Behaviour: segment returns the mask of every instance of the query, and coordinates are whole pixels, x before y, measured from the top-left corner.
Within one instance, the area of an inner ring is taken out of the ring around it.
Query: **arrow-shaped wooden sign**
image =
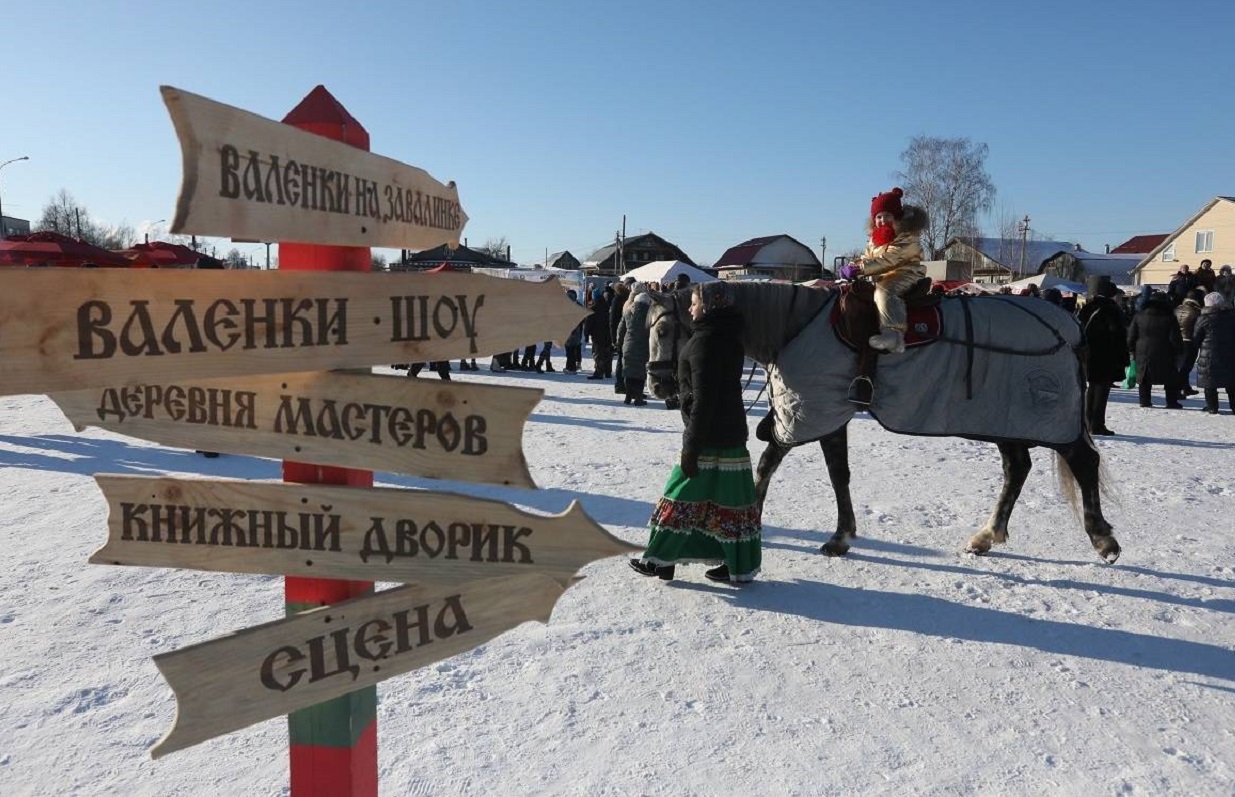
[[[153,373],[163,382],[252,374],[313,371],[477,356],[539,341],[564,340],[587,312],[566,297],[555,281],[536,283],[463,274],[139,270],[107,269],[0,269],[0,357],[4,370],[0,395],[148,384]]]
[[[451,480],[534,487],[521,446],[523,428],[543,390],[369,374],[311,372],[101,388],[52,394],[52,398],[78,430],[92,426],[170,446],[276,458],[333,466],[369,469]]]
[[[183,181],[170,231],[264,241],[289,241],[345,246],[427,249],[446,243],[457,246],[466,220],[455,184],[437,182],[426,171],[179,89],[164,86],[160,89],[182,146]]]
[[[609,534],[574,502],[561,515],[533,515],[505,503],[445,493],[393,489],[100,475],[95,477],[109,504],[108,542],[90,558],[90,563],[186,568],[214,571],[307,576],[348,580],[402,582],[448,582],[530,572],[541,574],[567,585],[583,565],[595,560],[639,550]]]
[[[285,619],[249,628],[225,637],[154,657],[155,663],[176,694],[177,710],[174,727],[150,752],[156,758],[218,736],[331,699],[471,649],[526,621],[546,622],[563,589],[557,582],[539,575],[531,574],[467,582],[448,587],[405,587],[305,612]]]

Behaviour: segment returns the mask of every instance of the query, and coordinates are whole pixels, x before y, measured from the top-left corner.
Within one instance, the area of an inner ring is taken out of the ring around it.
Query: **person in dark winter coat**
[[[619,283],[613,286],[614,293],[612,299],[609,316],[610,331],[616,356],[616,362],[613,372],[615,378],[614,391],[620,395],[625,395],[626,389],[622,368],[623,366],[621,342],[618,332],[622,319],[623,308],[630,295],[630,286],[635,280]]]
[[[1139,294],[1134,303],[1133,308],[1134,313],[1138,313],[1143,309],[1145,304],[1154,292],[1153,286],[1148,285],[1142,285]]]
[[[1130,360],[1127,342],[1127,328],[1121,311],[1113,299],[1118,290],[1106,276],[1090,280],[1090,297],[1079,313],[1078,319],[1083,328],[1086,344],[1086,363],[1087,385],[1085,410],[1091,434],[1100,435],[1115,434],[1106,425],[1105,414],[1112,383],[1122,380]]]
[[[1235,413],[1235,310],[1222,294],[1215,291],[1205,296],[1205,305],[1194,329],[1194,338],[1199,350],[1197,365],[1197,385],[1204,390],[1205,404],[1204,412],[1218,414],[1218,389],[1224,389],[1229,410]]]
[[[696,285],[692,292],[693,335],[680,349],[677,375],[681,391],[681,411],[685,426],[679,466],[675,466],[650,521],[651,536],[643,558],[629,563],[640,574],[672,579],[676,563],[702,562],[719,565],[705,573],[708,580],[743,583],[753,580],[761,565],[761,525],[747,447],[747,425],[742,399],[743,347],[741,342],[742,316],[732,305],[731,287],[723,281]]]
[[[1195,287],[1200,289],[1205,293],[1212,292],[1215,288],[1217,275],[1215,273],[1210,259],[1202,260],[1198,269],[1194,276]]]
[[[1190,383],[1191,373],[1197,358],[1197,349],[1193,342],[1193,329],[1200,314],[1205,293],[1199,289],[1190,290],[1184,300],[1175,310],[1175,316],[1180,328],[1184,346],[1183,362],[1178,373],[1178,382],[1182,395],[1186,397],[1198,392],[1192,388]]]
[[[623,310],[617,338],[622,364],[622,372],[625,388],[624,404],[647,405],[646,398],[643,392],[647,377],[647,365],[649,357],[649,334],[647,328],[647,317],[651,304],[651,298],[643,284],[636,283]]]
[[[1220,270],[1215,280],[1215,291],[1222,295],[1228,305],[1235,301],[1235,276],[1230,265],[1223,265]]]
[[[1168,285],[1167,294],[1172,305],[1177,306],[1183,301],[1189,291],[1193,290],[1196,286],[1196,278],[1187,264],[1183,264],[1172,277]]]
[[[1136,363],[1140,405],[1144,407],[1151,407],[1151,387],[1155,384],[1163,386],[1166,396],[1166,407],[1174,409],[1180,409],[1177,375],[1178,371],[1177,360],[1183,353],[1183,344],[1179,326],[1173,315],[1170,300],[1166,295],[1157,292],[1150,295],[1143,308],[1133,319],[1128,330],[1128,349],[1134,353]]]
[[[609,313],[610,305],[603,289],[597,288],[593,294],[592,312],[586,319],[586,333],[591,340],[594,365],[594,372],[587,378],[592,380],[608,378],[612,373],[612,340],[609,329]]]
[[[566,355],[565,373],[574,375],[581,368],[582,344],[586,318],[578,323],[570,332],[564,344]],[[567,290],[567,297],[573,302],[578,302],[577,293],[573,290]]]

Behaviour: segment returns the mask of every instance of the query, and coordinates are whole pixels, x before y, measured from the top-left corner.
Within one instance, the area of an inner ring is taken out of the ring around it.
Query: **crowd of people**
[[[691,286],[690,278],[681,274],[673,282],[643,283],[629,277],[595,288],[582,299],[574,288],[566,291],[568,299],[584,306],[589,313],[568,335],[562,345],[566,359],[560,371],[553,364],[553,342],[534,343],[492,356],[488,369],[497,373],[517,371],[541,373],[560,373],[571,376],[587,372],[583,360],[583,347],[590,344],[592,367],[586,378],[593,381],[613,381],[614,392],[628,405],[646,406],[648,397],[645,393],[649,347],[646,325],[651,293],[677,290]],[[398,369],[406,368],[414,378],[427,368],[446,381],[451,378],[451,363],[446,361],[393,366]],[[459,360],[459,371],[477,371],[481,368],[472,360]],[[677,396],[666,399],[666,408],[675,409],[680,405]]]
[[[1153,387],[1162,388],[1167,409],[1182,409],[1186,400],[1200,392],[1204,396],[1203,412],[1218,415],[1220,392],[1225,392],[1228,409],[1235,413],[1235,311],[1232,306],[1235,283],[1230,265],[1215,273],[1209,260],[1204,260],[1196,273],[1183,264],[1164,291],[1145,285],[1133,299],[1104,278],[1091,279],[1088,298],[1078,314],[1087,342],[1087,370],[1089,382],[1086,405],[1091,432],[1101,435],[1113,434],[1104,421],[1106,404],[1113,382],[1137,388],[1140,407],[1151,408]]]

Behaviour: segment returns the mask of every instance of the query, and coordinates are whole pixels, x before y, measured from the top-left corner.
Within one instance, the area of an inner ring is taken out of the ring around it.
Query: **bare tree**
[[[371,271],[389,271],[389,266],[387,258],[384,254],[376,253],[371,254]]]
[[[132,245],[137,238],[132,226],[122,222],[116,225],[104,225],[91,218],[88,209],[77,201],[67,190],[62,188],[44,206],[41,217],[34,227],[38,230],[49,230],[73,237],[107,249],[122,249]]]
[[[246,257],[238,248],[232,247],[227,253],[223,260],[233,268],[246,268],[248,264]]]
[[[507,255],[509,247],[508,239],[504,236],[487,239],[485,243],[476,250],[492,258],[504,261],[508,259]]]
[[[933,259],[939,257],[948,241],[954,237],[976,235],[979,213],[990,209],[997,191],[984,167],[989,148],[986,144],[975,143],[967,138],[939,138],[928,136],[914,136],[901,156],[906,168],[895,174],[905,190],[907,200],[923,207],[929,215],[929,223],[924,233],[925,242]]]

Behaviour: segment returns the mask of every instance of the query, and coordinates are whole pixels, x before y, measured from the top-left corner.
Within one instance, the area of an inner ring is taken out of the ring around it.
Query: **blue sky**
[[[0,160],[29,155],[0,171],[4,214],[35,219],[52,194],[64,187],[101,219],[140,226],[171,215],[180,180],[180,151],[157,88],[165,83],[278,120],[318,83],[324,84],[370,132],[373,151],[458,182],[472,245],[504,235],[519,263],[538,263],[547,251],[569,249],[581,258],[612,239],[626,213],[628,234],[655,230],[704,264],[745,238],[784,232],[815,248],[826,235],[829,256],[860,245],[869,197],[891,185],[903,149],[914,134],[967,137],[990,146],[988,165],[1004,215],[1028,216],[1037,235],[1073,240],[1096,252],[1136,234],[1171,231],[1216,194],[1235,194],[1235,59],[1231,52],[1235,4],[1226,0],[1112,2],[1089,0],[1001,3],[944,0],[929,4],[850,2],[488,2],[282,2],[140,3],[115,0],[45,0],[7,5],[0,17],[5,99],[0,116]]]

